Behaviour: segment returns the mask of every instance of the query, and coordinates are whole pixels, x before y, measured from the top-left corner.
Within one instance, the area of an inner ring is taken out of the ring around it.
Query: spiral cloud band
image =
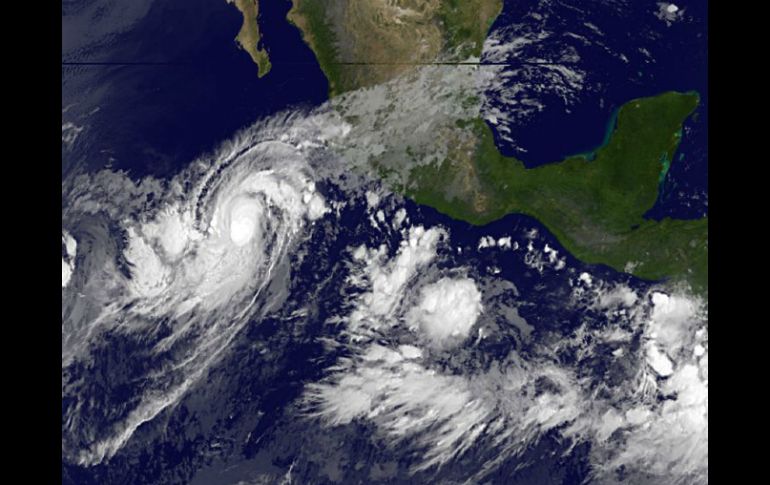
[[[62,366],[84,358],[88,343],[102,332],[118,331],[135,340],[153,342],[147,354],[166,363],[148,375],[142,391],[131,399],[124,415],[108,417],[108,434],[96,430],[104,418],[81,406],[70,408],[66,418],[67,438],[92,441],[76,457],[81,464],[94,464],[113,455],[140,425],[174,404],[205,372],[257,308],[260,294],[272,283],[272,273],[283,264],[307,225],[329,211],[323,196],[316,191],[311,168],[298,148],[280,141],[267,141],[244,147],[236,143],[222,151],[193,186],[183,192],[182,188],[194,175],[187,171],[171,182],[154,214],[140,213],[134,217],[109,217],[109,213],[126,214],[146,196],[141,183],[137,186],[119,174],[103,174],[104,198],[94,200],[93,191],[70,204],[71,218],[83,224],[85,214],[108,219],[104,223],[77,227],[85,239],[110,237],[105,226],[111,225],[124,234],[121,249],[116,245],[109,254],[89,253],[83,285],[102,278],[104,291],[91,291],[86,306],[71,295],[64,302]],[[123,207],[111,206],[107,199],[113,191],[130,188],[134,196]],[[78,395],[84,382],[63,383],[63,396]],[[70,281],[71,263],[63,259],[62,287]],[[74,253],[75,241],[67,232],[62,241]],[[71,189],[76,192],[90,179],[84,178]]]

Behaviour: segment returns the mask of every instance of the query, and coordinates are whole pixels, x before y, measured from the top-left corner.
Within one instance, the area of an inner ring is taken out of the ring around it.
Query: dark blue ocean
[[[246,52],[240,50],[234,39],[242,23],[241,12],[224,0],[156,0],[143,19],[130,30],[118,36],[109,48],[98,51],[95,55],[63,60],[63,105],[78,103],[67,113],[68,117],[82,116],[98,106],[98,112],[87,117],[88,132],[84,133],[80,154],[90,166],[97,168],[105,165],[110,158],[112,168],[128,170],[135,178],[150,174],[163,177],[173,175],[192,160],[217,146],[240,129],[250,125],[260,118],[290,107],[315,106],[327,99],[328,84],[311,51],[302,40],[300,32],[285,20],[290,4],[289,0],[264,2],[260,6],[261,24],[266,46],[275,62],[269,75],[258,79],[256,66]]]

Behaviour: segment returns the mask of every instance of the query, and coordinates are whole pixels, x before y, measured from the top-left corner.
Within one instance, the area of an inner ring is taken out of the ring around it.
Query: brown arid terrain
[[[304,39],[314,51],[330,83],[330,94],[334,95],[387,81],[417,66],[432,63],[457,62],[480,56],[483,41],[490,27],[502,8],[502,0],[461,1],[457,0],[295,0],[287,18],[302,31]]]
[[[262,77],[270,71],[271,65],[267,51],[260,47],[261,35],[258,24],[258,19],[259,7],[258,0],[228,0],[236,6],[243,16],[243,23],[241,28],[237,35],[236,40],[238,43],[249,55],[258,68],[258,77]]]

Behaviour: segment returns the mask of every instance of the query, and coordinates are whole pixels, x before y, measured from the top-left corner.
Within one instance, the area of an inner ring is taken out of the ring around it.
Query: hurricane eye
[[[258,225],[259,204],[256,200],[249,198],[240,198],[233,202],[230,212],[230,219],[229,221],[231,241],[237,246],[243,246],[254,238]]]

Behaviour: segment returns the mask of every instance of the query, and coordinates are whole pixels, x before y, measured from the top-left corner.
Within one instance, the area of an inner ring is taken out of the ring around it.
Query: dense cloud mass
[[[451,339],[461,339],[467,337],[479,314],[482,310],[481,301],[481,296],[473,280],[467,278],[459,279],[443,278],[437,282],[425,287],[421,291],[421,297],[417,306],[410,311],[407,318],[416,325],[432,340],[439,345]]]

